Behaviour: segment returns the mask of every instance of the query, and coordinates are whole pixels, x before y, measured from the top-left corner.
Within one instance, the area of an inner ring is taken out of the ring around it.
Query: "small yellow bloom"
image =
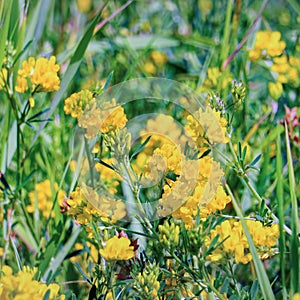
[[[273,57],[280,56],[285,48],[286,47],[286,43],[285,42],[280,40],[281,38],[281,33],[277,31],[271,32],[273,31],[258,31],[256,37],[256,39],[255,44],[253,49],[249,51],[249,56],[250,60],[256,60],[260,58],[264,58],[267,56]]]
[[[0,298],[4,300],[15,299],[27,299],[25,300],[35,299],[42,300],[49,289],[50,293],[48,299],[51,300],[65,300],[65,295],[59,295],[59,291],[60,287],[58,284],[53,284],[47,285],[38,281],[34,280],[34,276],[37,272],[36,268],[25,267],[21,270],[14,276],[12,269],[8,266],[3,266],[0,273]]]
[[[278,100],[282,94],[283,92],[283,87],[281,83],[279,82],[269,82],[268,84],[268,88],[270,96],[275,100]]]
[[[86,13],[90,11],[92,4],[92,0],[77,0],[76,2],[78,10],[83,13]]]
[[[150,56],[153,61],[158,67],[162,66],[167,62],[168,58],[166,54],[162,52],[155,50],[151,52]]]
[[[33,97],[30,97],[28,101],[29,101],[29,105],[31,109],[32,108],[35,106],[35,101]]]
[[[7,70],[6,68],[2,68],[2,71],[0,73],[0,89],[1,91],[4,87],[5,83],[7,80]]]
[[[29,88],[31,92],[50,92],[59,90],[60,80],[58,76],[58,72],[60,68],[58,64],[56,64],[56,58],[51,55],[50,59],[44,58],[38,58],[36,61],[34,57],[29,57],[28,61],[23,61],[22,68],[18,71],[17,84],[15,90],[20,93],[25,93]]]
[[[147,62],[144,64],[144,68],[147,73],[152,74],[152,75],[156,73],[156,68],[152,62]]]
[[[56,193],[58,189],[58,186],[56,182],[52,187],[49,179],[45,180],[45,181],[37,183],[34,191],[29,192],[29,195],[30,203],[26,208],[29,213],[33,213],[35,209],[35,203],[37,199],[37,207],[42,214],[45,218],[49,217],[49,215],[52,209],[53,205],[53,201],[54,197],[53,193]],[[62,191],[59,191],[59,196],[64,195],[64,191],[60,190]],[[54,212],[52,211],[51,217],[55,216],[54,215]]]
[[[134,257],[135,253],[134,252],[134,247],[130,245],[131,241],[128,238],[115,236],[107,241],[105,246],[104,249],[100,249],[100,253],[104,259],[109,260],[128,260]]]
[[[300,300],[300,293],[297,293],[293,295],[292,300]]]
[[[64,101],[64,110],[65,114],[68,114],[75,118],[79,119],[84,111],[88,106],[88,105],[94,98],[93,93],[88,90],[81,90],[80,92],[76,93],[74,93]]]

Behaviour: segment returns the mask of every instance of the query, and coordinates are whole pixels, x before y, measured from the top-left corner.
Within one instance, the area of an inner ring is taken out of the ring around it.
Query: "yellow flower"
[[[221,113],[214,110],[209,107],[208,106],[204,112],[201,108],[195,113],[195,117],[190,115],[187,118],[188,123],[185,127],[192,137],[200,150],[202,150],[200,153],[206,150],[205,144],[207,144],[207,139],[211,144],[218,143],[228,143],[230,139],[226,136],[227,124],[227,120],[223,117],[221,117]]]
[[[300,300],[300,293],[297,293],[293,295],[292,300]]]
[[[115,236],[107,241],[105,246],[104,249],[100,249],[100,253],[104,259],[109,260],[128,260],[134,257],[135,253],[134,252],[134,247],[130,246],[131,242],[128,238]]]
[[[133,287],[140,297],[142,295],[142,299],[149,300],[159,300],[158,294],[160,287],[160,283],[158,279],[159,273],[160,273],[159,266],[154,263],[152,263],[152,264],[148,262],[142,272],[136,273],[138,274],[133,274]]]
[[[151,74],[155,74],[156,72],[156,68],[152,62],[147,62],[144,64],[144,68],[147,73]]]
[[[77,0],[76,2],[78,10],[83,13],[86,13],[90,11],[92,4],[92,0]]]
[[[28,61],[23,61],[22,65],[22,69],[18,70],[17,84],[15,90],[20,93],[25,93],[29,88],[31,92],[48,92],[60,90],[59,89],[60,80],[57,74],[60,68],[56,63],[56,58],[51,55],[50,59],[44,58],[38,58],[36,61],[34,57],[29,57]]]
[[[286,43],[285,42],[280,40],[281,38],[281,33],[277,31],[271,32],[273,31],[258,31],[256,37],[256,39],[255,44],[253,49],[249,51],[249,56],[250,60],[256,60],[260,58],[264,58],[267,56],[273,57],[280,56],[285,48],[286,47]]]
[[[86,132],[85,136],[89,139],[93,138],[97,135],[99,131],[103,133],[106,133],[114,131],[124,128],[127,122],[127,118],[122,107],[116,105],[116,100],[114,99],[109,103],[106,102],[101,108],[97,106],[97,102],[93,99],[79,119],[78,124],[81,128],[86,128]]]
[[[74,191],[70,193],[70,197],[65,202],[60,204],[62,210],[67,206],[67,211],[68,215],[73,216],[79,224],[86,225],[92,220],[93,216],[103,219],[107,222],[109,221],[113,223],[121,219],[126,216],[126,206],[121,200],[117,200],[107,196],[103,194],[99,195],[95,190],[88,186],[84,185],[81,187],[77,187]]]
[[[0,74],[0,89],[1,91],[4,87],[5,83],[7,80],[7,70],[6,68],[2,68],[2,70]]]
[[[119,186],[119,182],[121,181],[121,178],[118,173],[117,173],[113,170],[107,167],[100,163],[96,163],[95,167],[96,171],[100,173],[100,178],[101,180],[105,185],[108,189],[108,191],[112,194],[116,194],[117,192],[117,186]],[[102,159],[102,161],[103,161],[109,165],[111,165],[113,160],[111,159]]]
[[[279,82],[269,82],[268,84],[268,88],[270,96],[275,100],[278,100],[282,94],[283,90],[283,87],[281,83]]]
[[[58,284],[53,284],[47,285],[44,283],[39,282],[33,279],[34,276],[37,271],[37,268],[32,269],[25,267],[21,270],[14,276],[12,269],[8,266],[3,266],[1,271],[0,280],[0,298],[4,300],[30,300],[34,299],[36,300],[40,300],[44,299],[46,293],[49,289],[50,293],[48,299],[53,300],[65,300],[65,295],[59,295],[59,291],[60,287]]]
[[[29,101],[29,105],[31,109],[32,108],[35,106],[35,101],[33,97],[30,97],[28,101]]]
[[[252,260],[247,239],[240,221],[230,220],[224,220],[221,224],[216,226],[216,228],[210,231],[210,235],[204,243],[208,247],[213,239],[219,234],[219,241],[225,241],[207,258],[212,261],[217,261],[227,257],[227,255],[236,257],[235,258],[236,263],[241,263],[245,264]],[[247,220],[246,223],[249,231],[260,257],[263,258],[269,253],[276,244],[279,236],[279,227],[276,223],[270,226],[263,226],[261,222],[257,221]]]
[[[273,59],[274,63],[271,67],[272,71],[277,73],[277,82],[280,83],[286,83],[291,85],[294,87],[298,87],[300,83],[299,73],[300,71],[300,58],[291,56],[289,58],[285,55],[280,56],[282,57],[277,57]]]
[[[223,73],[221,71],[218,67],[212,67],[207,69],[207,78],[204,80],[203,85],[200,89],[200,90],[204,89],[205,91],[217,88],[220,81],[221,79],[222,81],[221,87],[224,89],[232,82],[232,75],[231,73],[225,77],[222,78]]]
[[[73,93],[69,98],[65,99],[64,106],[64,111],[66,114],[70,114],[73,118],[75,118],[79,119],[84,111],[87,107],[91,100],[94,98],[92,93],[88,90],[83,90],[77,93]]]
[[[113,293],[110,291],[109,291],[106,296],[105,299],[106,300],[114,300]]]
[[[167,247],[173,249],[177,246],[179,241],[180,227],[173,222],[165,221],[163,225],[159,225],[158,228],[159,233],[158,236],[159,241]]]
[[[35,209],[35,203],[37,200],[37,207],[42,214],[45,218],[48,218],[53,206],[54,193],[56,193],[58,189],[58,186],[56,182],[52,187],[50,180],[49,181],[48,179],[44,181],[36,184],[35,189],[34,191],[29,192],[29,195],[30,203],[26,208],[29,213],[33,213]],[[60,190],[59,193],[58,198],[62,198],[64,194],[64,191]],[[51,217],[55,216],[54,215],[54,212],[52,211]]]
[[[151,58],[156,65],[160,67],[161,66],[165,64],[167,62],[168,58],[166,54],[162,52],[155,50],[151,52],[150,55]]]

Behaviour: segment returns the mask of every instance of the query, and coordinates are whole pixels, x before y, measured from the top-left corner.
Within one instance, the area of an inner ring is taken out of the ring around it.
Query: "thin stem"
[[[225,298],[223,296],[211,283],[208,276],[207,276],[205,268],[203,267],[201,271],[202,271],[201,273],[203,276],[205,280],[204,287],[203,284],[201,281],[201,278],[199,278],[199,273],[198,273],[193,270],[187,265],[182,262],[180,258],[176,255],[174,251],[172,251],[171,254],[174,259],[188,271],[190,275],[192,275],[195,281],[198,282],[201,287],[201,288],[206,287],[213,291],[221,300],[225,300]]]
[[[108,17],[102,21],[98,24],[96,26],[94,31],[95,33],[100,29],[107,23],[117,15],[122,12],[125,8],[131,4],[133,0],[130,0],[128,1],[118,9],[114,12]]]
[[[231,27],[230,24],[232,12],[232,6],[233,2],[232,0],[228,0],[227,4],[226,15],[224,31],[223,36],[223,40],[221,54],[221,62],[223,63],[225,58],[227,57],[229,49],[229,45],[230,27]]]
[[[241,168],[239,161],[235,152],[231,141],[228,143],[230,150],[236,164],[237,171],[237,175],[239,176],[242,183],[249,188],[249,189],[255,198],[261,204],[263,201],[262,197],[261,197],[251,183],[249,178],[245,171]],[[267,205],[265,205],[273,220],[277,223],[279,222],[278,218],[277,217],[271,210]],[[287,226],[284,223],[284,228],[287,233],[291,235],[292,234],[292,230]]]
[[[266,7],[269,1],[270,0],[265,0],[256,18],[251,26],[240,43],[238,44],[236,48],[225,61],[222,67],[222,70],[225,71],[228,66],[231,62],[235,56],[240,50],[244,45],[260,19],[262,14]]]

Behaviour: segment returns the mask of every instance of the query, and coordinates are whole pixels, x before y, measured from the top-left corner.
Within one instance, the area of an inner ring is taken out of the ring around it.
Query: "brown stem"
[[[260,19],[262,14],[266,7],[269,1],[270,0],[265,0],[256,18],[251,26],[240,43],[238,44],[236,48],[225,61],[222,67],[222,70],[225,71],[228,66],[231,62],[235,56],[240,50],[244,45]]]
[[[132,3],[133,0],[130,0],[128,1],[118,9],[114,12],[108,17],[96,25],[94,33],[95,32],[96,32],[100,29],[107,23],[117,15],[121,12],[128,6]]]

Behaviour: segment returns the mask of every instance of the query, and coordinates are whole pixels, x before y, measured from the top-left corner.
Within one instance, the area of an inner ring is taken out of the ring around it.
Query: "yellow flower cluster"
[[[70,258],[70,260],[72,263],[77,262],[79,262],[81,266],[84,270],[87,270],[89,261],[92,261],[94,265],[95,264],[98,262],[98,252],[99,252],[95,246],[88,241],[86,241],[86,245],[89,249],[89,251],[86,251],[82,254],[84,255],[78,255]],[[74,247],[76,251],[80,251],[84,249],[84,248],[83,244],[79,243],[75,243]]]
[[[107,188],[110,193],[112,194],[116,194],[117,192],[117,187],[118,187],[121,180],[121,178],[118,173],[117,173],[113,170],[107,167],[100,163],[96,163],[95,167],[96,171],[100,173],[100,178],[101,180]],[[109,165],[111,165],[113,161],[113,159],[105,159],[104,157],[103,161]]]
[[[136,275],[133,275],[134,281],[133,286],[136,291],[137,291],[139,296],[142,296],[142,299],[147,300],[157,300],[161,299],[158,296],[158,292],[160,288],[160,283],[158,279],[159,273],[159,266],[158,266],[154,263],[152,264],[148,262],[142,272],[140,272]]]
[[[34,57],[29,57],[28,61],[23,61],[22,65],[22,69],[18,70],[17,84],[15,90],[20,93],[24,93],[28,90],[33,93],[34,92],[50,92],[54,91],[59,90],[60,80],[57,74],[60,68],[58,64],[56,64],[56,59],[53,55],[50,59],[44,58],[38,58],[36,61]]]
[[[187,124],[185,127],[195,142],[197,146],[200,151],[200,154],[204,152],[207,148],[207,143],[211,144],[220,143],[228,143],[230,139],[226,136],[227,124],[227,120],[223,117],[222,117],[220,112],[218,112],[208,106],[204,112],[201,108],[195,113],[195,117],[191,115],[187,116]]]
[[[156,157],[153,158],[154,150],[165,145],[169,145],[164,147],[172,147],[171,145],[178,145],[183,149],[186,142],[184,135],[182,134],[182,130],[172,117],[164,114],[160,114],[154,119],[150,119],[147,121],[146,128],[139,133],[142,138],[141,144],[150,136],[152,137],[150,139],[143,149],[137,156],[132,166],[136,173],[140,174],[143,173],[151,172],[154,170],[148,165],[150,164],[154,165],[159,163],[160,159],[158,156],[158,152],[164,150],[157,150]],[[174,146],[175,154],[180,162],[179,148]],[[170,165],[171,161],[166,162],[174,171],[174,166]],[[153,173],[148,179],[152,177],[158,178]],[[164,156],[167,157],[171,155],[171,152]]]
[[[33,213],[37,204],[38,209],[42,214],[45,218],[48,218],[53,207],[55,193],[58,192],[57,198],[59,203],[63,200],[65,193],[62,189],[58,191],[58,187],[57,183],[54,183],[52,187],[51,183],[48,179],[44,181],[36,184],[35,189],[34,191],[29,192],[28,197],[29,195],[30,204],[26,206],[26,208],[29,213]],[[54,212],[52,211],[51,217],[54,217]]]
[[[208,91],[212,89],[216,89],[217,88],[220,81],[221,79],[222,81],[221,88],[224,89],[231,83],[233,78],[232,75],[233,74],[226,75],[226,76],[222,78],[223,73],[221,71],[218,67],[212,67],[207,69],[207,74],[206,78],[203,83],[203,85],[200,89],[201,92],[201,90]]]
[[[223,222],[210,232],[210,236],[206,238],[205,245],[208,247],[216,236],[219,235],[219,242],[224,241],[208,258],[212,261],[219,261],[228,256],[233,255],[235,259],[236,263],[241,263],[245,264],[252,260],[252,256],[249,252],[249,245],[245,234],[242,227],[242,223],[240,221],[232,220],[225,220]],[[261,222],[252,220],[247,220],[246,223],[255,245],[261,258],[267,257],[268,253],[272,253],[272,248],[276,245],[279,234],[279,228],[277,224],[274,224],[270,226],[263,226]]]
[[[277,57],[273,59],[274,64],[271,67],[271,71],[278,73],[277,78],[277,82],[283,84],[289,84],[294,87],[299,87],[300,83],[300,79],[299,75],[300,69],[300,58],[292,56],[288,58],[287,55],[282,55],[281,57]]]
[[[135,253],[134,250],[134,246],[130,246],[131,242],[130,239],[120,236],[122,237],[120,237],[115,236],[106,241],[104,248],[105,249],[100,249],[100,253],[103,258],[107,260],[128,260],[134,257]]]
[[[175,210],[172,214],[174,218],[183,220],[187,229],[194,227],[196,216],[200,212],[200,218],[205,218],[209,215],[224,209],[229,202],[231,201],[229,196],[227,196],[223,188],[220,184],[220,180],[223,175],[223,173],[218,163],[208,156],[200,159],[198,179],[196,186],[193,192],[179,208]],[[164,203],[164,198],[170,193],[174,194],[174,187],[177,183],[176,180],[173,184],[165,185],[163,197],[161,202]],[[180,197],[181,193],[177,196]]]
[[[8,266],[3,266],[1,270],[0,279],[0,299],[5,300],[43,300],[45,295],[49,289],[51,295],[46,299],[53,300],[64,300],[66,295],[60,295],[59,292],[60,286],[57,284],[52,284],[48,285],[44,283],[39,282],[33,279],[37,269],[30,269],[29,267],[25,267],[21,270],[14,276],[12,269]]]
[[[121,106],[117,106],[114,98],[110,104],[106,103],[103,108],[97,107],[97,104],[95,100],[92,100],[84,112],[81,116],[78,123],[79,126],[86,129],[86,135],[85,133],[86,138],[91,139],[97,135],[99,131],[105,134],[111,132],[124,128],[127,122],[127,118],[123,108]]]
[[[160,179],[163,175],[167,175],[165,173],[171,172],[175,174],[181,174],[181,162],[182,158],[179,150],[176,145],[170,143],[166,143],[159,148],[155,149],[153,155],[148,162],[148,168],[149,172],[145,176],[151,180],[155,180]]]
[[[273,99],[277,101],[279,99],[283,92],[283,87],[282,83],[278,82],[269,82],[268,85],[268,90],[270,95]]]
[[[170,221],[165,221],[164,224],[158,226],[158,237],[159,241],[163,244],[169,249],[173,249],[178,245],[179,241],[180,227],[174,223],[174,221],[168,222]]]
[[[274,32],[266,30],[267,31],[259,31],[257,32],[255,44],[253,49],[249,51],[249,56],[250,60],[257,60],[261,58],[272,57],[280,56],[283,52],[287,44],[283,41],[281,41],[281,33],[277,31],[274,31]]]
[[[155,50],[150,53],[150,55],[151,61],[147,61],[144,66],[145,71],[150,74],[156,74],[157,70],[158,69],[165,65],[168,60],[168,58],[166,54],[162,52]]]
[[[65,114],[68,114],[75,118],[79,119],[84,111],[87,107],[91,100],[94,99],[93,93],[88,90],[81,90],[80,92],[76,93],[74,93],[64,101],[64,110]]]
[[[116,200],[102,194],[101,197],[95,190],[90,187],[86,186],[78,187],[74,191],[70,193],[69,199],[65,200],[60,203],[61,209],[63,211],[67,211],[68,215],[75,217],[76,221],[80,224],[85,225],[89,224],[92,220],[93,216],[100,218],[105,221],[115,222],[125,217],[126,215],[126,207],[124,203],[120,200]]]
[[[182,130],[178,124],[174,120],[171,116],[163,114],[159,114],[155,119],[150,119],[147,121],[146,128],[140,132],[140,135],[144,137],[144,141],[149,135],[151,138],[146,146],[143,152],[145,152],[150,155],[154,149],[161,146],[166,142],[171,143],[178,145],[185,146],[185,140],[182,134]]]

